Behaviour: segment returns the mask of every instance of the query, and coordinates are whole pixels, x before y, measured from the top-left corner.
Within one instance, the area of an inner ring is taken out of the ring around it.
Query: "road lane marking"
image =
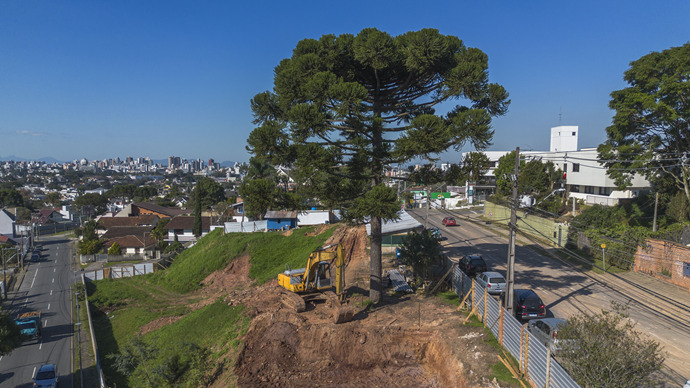
[[[54,277],[52,280],[52,283],[54,283]]]
[[[49,302],[47,309],[48,311],[50,308],[50,304]]]
[[[36,368],[36,367],[33,368],[32,377],[35,376]]]
[[[50,293],[51,297],[53,293],[53,290],[51,290]]]
[[[56,258],[55,263],[57,263],[57,259]]]
[[[54,268],[54,274],[56,272],[56,268]]]
[[[39,345],[39,350],[43,349],[42,348],[42,341]]]
[[[32,288],[36,279],[36,276],[38,272],[38,268],[37,268],[31,284],[30,288]]]
[[[48,322],[47,318],[45,321],[44,319],[44,325],[43,326],[44,328],[47,327],[47,320]]]

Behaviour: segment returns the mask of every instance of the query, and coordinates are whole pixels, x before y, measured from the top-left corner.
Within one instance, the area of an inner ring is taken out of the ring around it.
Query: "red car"
[[[445,217],[444,219],[443,217],[442,223],[447,226],[455,226],[456,224],[456,222],[454,218],[452,217]]]

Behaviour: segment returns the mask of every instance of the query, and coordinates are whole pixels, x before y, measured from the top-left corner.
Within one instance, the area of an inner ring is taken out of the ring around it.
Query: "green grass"
[[[316,228],[299,228],[288,237],[276,232],[243,234],[239,233],[222,234],[217,230],[203,238],[193,247],[181,253],[167,270],[141,276],[111,280],[104,280],[87,283],[87,289],[94,316],[94,328],[105,373],[112,385],[122,387],[139,385],[116,371],[107,355],[119,353],[132,337],[136,336],[144,325],[156,319],[164,317],[184,316],[177,321],[147,334],[143,337],[164,351],[171,351],[182,342],[191,342],[212,350],[212,357],[217,360],[225,353],[239,345],[241,335],[247,331],[250,320],[245,314],[243,306],[229,306],[221,300],[192,312],[180,300],[193,303],[188,294],[202,287],[200,282],[213,272],[224,268],[235,258],[245,253],[250,255],[250,276],[259,285],[274,278],[288,266],[292,268],[303,268],[310,253],[321,246],[332,235],[334,227],[316,236],[306,236]]]
[[[518,380],[514,378],[509,370],[502,362],[498,361],[498,362],[490,365],[494,377],[500,382],[513,386],[519,387],[520,385]],[[509,357],[508,361],[513,363],[513,365],[518,365],[517,360],[509,353],[499,344],[498,339],[494,336],[489,327],[484,328],[485,335],[483,341],[500,353],[503,353],[504,357]],[[483,323],[473,314],[466,323],[467,326],[476,327],[484,327]]]
[[[237,337],[245,332],[251,320],[245,315],[243,306],[229,306],[220,299],[212,304],[188,314],[174,324],[165,326],[160,329],[149,334],[148,338],[155,338],[158,343],[175,343],[181,340],[193,342],[200,346],[207,347],[219,346],[228,341],[236,345]]]
[[[453,305],[456,306],[460,306],[461,301],[458,297],[456,293],[453,291],[447,291],[440,293],[436,294],[437,297],[441,299],[441,301],[447,304]]]
[[[224,268],[236,257],[245,252],[249,253],[251,257],[250,277],[260,284],[277,277],[278,273],[284,271],[286,264],[292,268],[300,268],[304,266],[308,257],[309,253],[321,246],[333,233],[333,228],[316,236],[304,236],[308,233],[313,231],[314,227],[296,229],[291,236],[285,236],[278,232],[260,233],[235,233],[221,234],[220,230],[214,231],[203,238],[193,247],[182,252],[175,260],[168,270],[156,273],[152,281],[169,290],[180,293],[186,293],[199,289],[201,281],[213,272]]]

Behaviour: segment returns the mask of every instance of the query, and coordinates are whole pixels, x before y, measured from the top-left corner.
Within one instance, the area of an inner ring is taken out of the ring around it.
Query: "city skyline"
[[[0,68],[0,158],[11,156],[29,160],[51,157],[61,161],[97,160],[138,155],[160,160],[176,154],[192,160],[247,161],[246,139],[253,127],[249,101],[256,93],[272,88],[273,68],[292,51],[299,40],[330,34],[356,33],[371,26],[394,35],[423,28],[436,28],[443,34],[459,36],[467,46],[479,48],[488,55],[490,80],[506,87],[513,101],[506,116],[494,120],[494,143],[488,150],[522,149],[527,150],[548,150],[550,128],[560,124],[580,126],[580,147],[595,147],[606,139],[604,130],[613,117],[608,105],[610,92],[626,87],[623,74],[631,62],[651,52],[685,44],[690,36],[690,27],[685,20],[690,13],[690,3],[581,2],[564,5],[542,1],[525,4],[505,2],[420,6],[418,2],[354,2],[338,4],[268,2],[260,4],[162,2],[76,3],[3,2],[0,6],[0,52],[7,53]],[[441,154],[441,161],[458,162],[460,151]]]

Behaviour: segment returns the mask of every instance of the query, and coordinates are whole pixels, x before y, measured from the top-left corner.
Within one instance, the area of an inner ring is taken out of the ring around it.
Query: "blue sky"
[[[690,42],[690,2],[684,0],[652,1],[458,1],[436,2],[402,1],[297,2],[159,1],[58,1],[0,0],[0,156],[14,155],[31,160],[49,156],[62,160],[149,156],[160,160],[171,155],[216,160],[247,160],[246,139],[253,127],[249,101],[256,93],[272,88],[273,69],[281,59],[287,58],[299,40],[329,34],[354,33],[371,26],[395,35],[428,27],[461,38],[467,46],[479,48],[489,55],[490,81],[500,83],[509,91],[512,102],[508,115],[494,120],[495,135],[492,150],[523,149],[548,150],[550,127],[560,124],[580,126],[580,147],[594,147],[603,141],[613,113],[608,109],[609,93],[626,86],[622,78],[631,61],[649,53]],[[459,161],[457,151],[443,154],[442,160]]]

